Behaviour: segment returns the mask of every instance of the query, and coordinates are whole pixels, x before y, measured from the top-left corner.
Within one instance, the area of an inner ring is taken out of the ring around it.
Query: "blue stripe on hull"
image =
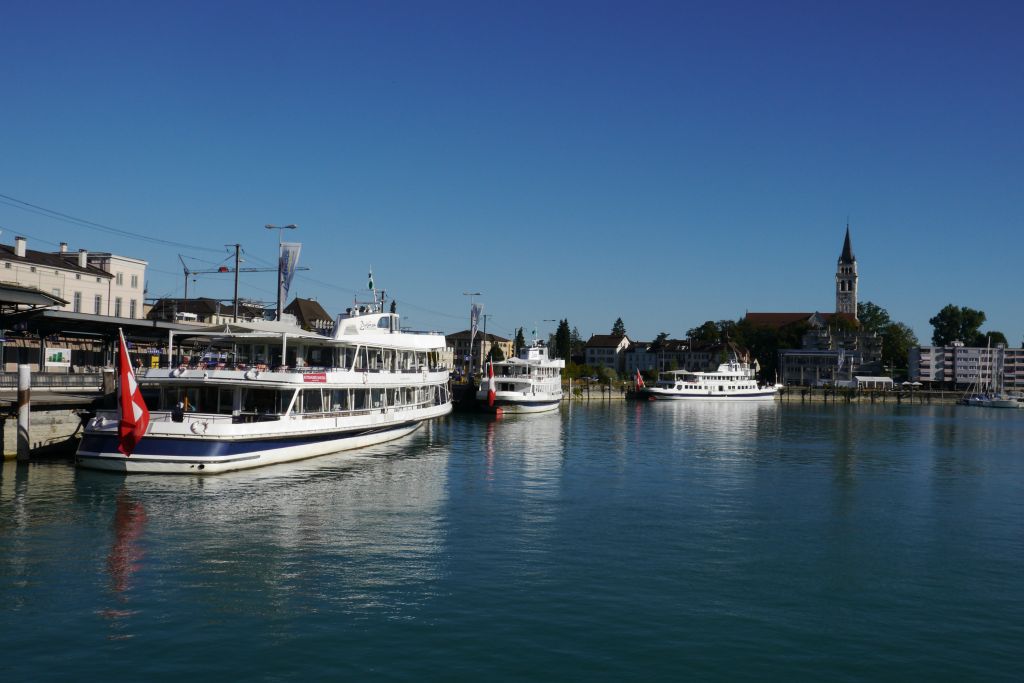
[[[516,406],[533,407],[556,405],[560,403],[560,399],[552,399],[554,400],[534,401],[510,401],[496,400],[494,405],[497,407],[512,407]]]
[[[764,392],[748,394],[731,394],[725,393],[711,394],[657,393],[647,392],[644,395],[657,400],[672,400],[717,399],[730,399],[763,398],[774,397],[778,395],[777,392]]]
[[[247,456],[255,457],[259,454],[278,449],[319,443],[406,429],[415,422],[403,422],[379,427],[301,435],[292,435],[275,438],[263,438],[248,440],[218,440],[207,438],[164,438],[149,436],[142,439],[131,458],[143,461],[147,456],[154,457],[176,456],[203,459],[243,459]],[[78,457],[96,457],[100,454],[119,454],[117,435],[99,435],[86,433],[78,447]]]

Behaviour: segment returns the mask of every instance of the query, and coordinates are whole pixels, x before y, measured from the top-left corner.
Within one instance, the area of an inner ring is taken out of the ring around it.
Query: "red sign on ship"
[[[326,383],[327,380],[326,373],[322,372],[317,373],[307,373],[303,375],[303,381],[306,383]]]

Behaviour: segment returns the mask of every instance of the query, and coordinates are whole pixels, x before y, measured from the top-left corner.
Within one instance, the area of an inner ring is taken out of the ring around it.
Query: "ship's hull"
[[[744,393],[731,393],[727,392],[707,393],[687,392],[650,388],[640,391],[640,397],[655,400],[724,401],[731,402],[754,401],[771,401],[776,399],[778,392],[774,390]]]
[[[561,396],[543,393],[539,394],[526,394],[519,392],[496,392],[493,406],[489,405],[488,392],[484,389],[477,392],[477,400],[484,409],[492,411],[500,408],[504,414],[521,413],[530,413],[545,412],[557,409],[561,402]]]
[[[211,431],[200,434],[160,434],[151,429],[128,458],[119,452],[116,428],[87,429],[76,454],[76,463],[78,467],[128,473],[195,474],[214,474],[300,460],[381,443],[403,437],[416,430],[424,420],[450,413],[451,405],[447,404],[421,413],[414,419],[377,421],[360,425],[351,423],[336,429],[318,429],[305,431],[221,434]]]

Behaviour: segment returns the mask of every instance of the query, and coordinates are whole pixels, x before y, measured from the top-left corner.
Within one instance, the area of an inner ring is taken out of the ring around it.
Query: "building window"
[[[12,268],[12,264],[9,262],[5,262],[5,269],[10,269]]]
[[[136,312],[137,302],[133,298],[130,302],[130,313],[129,317],[136,318]]]
[[[81,292],[75,292],[73,296],[73,311],[77,313],[77,312],[81,312],[82,295]]]
[[[115,317],[121,317],[122,311],[122,297],[115,297],[114,314]]]
[[[138,275],[134,274],[133,274],[130,279],[131,285],[130,283],[131,288],[136,289],[138,288]]]
[[[30,268],[30,272],[35,273],[37,269],[35,266],[31,266]]]
[[[101,283],[102,282],[102,278],[100,277],[96,277],[96,281],[97,283]]]
[[[75,277],[76,280],[81,280],[81,274],[76,274]]]
[[[52,294],[57,297],[60,297],[61,290],[58,288],[53,288],[52,290]]]
[[[116,276],[116,285],[121,286],[123,286],[123,273],[117,273]]]
[[[94,300],[94,314],[100,315],[102,311],[102,295],[95,295]]]

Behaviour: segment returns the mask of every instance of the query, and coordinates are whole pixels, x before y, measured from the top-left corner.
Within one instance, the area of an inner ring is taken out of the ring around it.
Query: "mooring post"
[[[30,455],[30,398],[31,376],[30,366],[26,364],[18,364],[17,406],[18,413],[17,422],[17,461],[28,462]]]

